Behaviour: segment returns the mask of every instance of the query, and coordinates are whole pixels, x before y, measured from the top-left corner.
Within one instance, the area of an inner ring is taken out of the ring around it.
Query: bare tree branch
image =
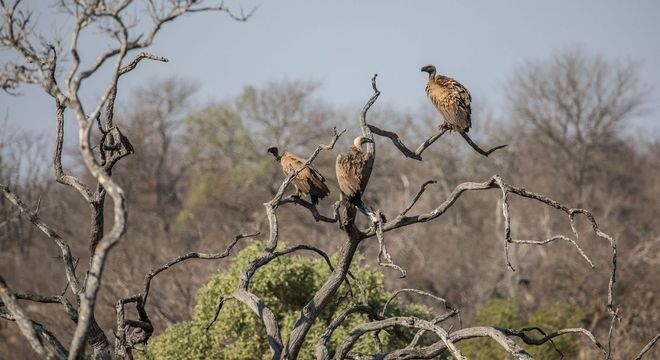
[[[213,318],[205,328],[207,332],[213,324],[214,324],[218,317],[224,303],[225,302],[234,298],[231,296],[222,296],[221,295],[220,300]]]
[[[404,293],[413,293],[429,297],[442,303],[449,310],[455,310],[446,300],[442,298],[428,292],[416,289],[408,288],[400,289],[395,291],[385,303],[380,313],[381,316],[384,316],[388,306],[399,294]]]
[[[425,191],[428,185],[435,184],[438,182],[434,180],[429,180],[422,184],[419,191],[411,201],[409,205],[398,215],[401,216],[405,216],[412,208],[417,202]]]
[[[335,359],[343,359],[347,357],[352,347],[359,338],[366,333],[380,330],[396,326],[402,326],[410,328],[424,329],[433,332],[441,338],[441,342],[445,345],[456,359],[466,359],[454,344],[444,329],[428,321],[411,316],[407,317],[393,317],[360,325],[352,329],[342,343],[338,345],[335,354]],[[503,336],[498,342],[502,341],[505,348],[514,355],[526,353],[512,341]],[[531,359],[531,357],[521,357],[518,359]]]
[[[445,134],[448,130],[447,128],[443,128],[426,140],[420,144],[418,148],[414,151],[408,148],[401,140],[398,134],[394,132],[383,130],[375,126],[376,125],[368,124],[369,128],[377,135],[390,138],[393,143],[401,152],[405,156],[419,161],[423,161],[421,155],[424,150]]]
[[[53,164],[56,180],[60,183],[71,187],[77,190],[87,202],[92,202],[93,196],[91,190],[76,177],[64,173],[62,165],[62,154],[64,134],[64,112],[66,107],[56,100],[56,133],[55,150],[53,156]]]
[[[64,358],[65,353],[61,352],[55,352],[48,346],[43,343],[43,339],[39,335],[33,323],[17,303],[15,295],[11,293],[2,277],[0,277],[0,298],[2,302],[11,316],[16,322],[19,328],[37,354],[42,357],[49,359],[60,359]],[[55,350],[61,350],[61,346]]]
[[[532,359],[530,355],[513,341],[510,337],[516,337],[521,339],[525,343],[531,345],[540,345],[554,339],[555,337],[567,334],[582,334],[587,337],[594,346],[605,355],[606,350],[594,337],[589,331],[581,328],[576,328],[562,329],[551,333],[540,339],[534,339],[524,333],[531,329],[521,330],[509,329],[490,327],[470,327],[472,328],[461,329],[451,333],[448,339],[454,343],[458,343],[463,340],[484,337],[489,337],[496,341],[509,353],[518,359],[523,359],[527,360]],[[390,360],[413,359],[430,359],[436,357],[447,350],[447,346],[442,340],[430,346],[396,350],[386,354],[368,357],[365,359],[386,359]]]
[[[260,232],[254,232],[256,233],[244,234],[240,234],[235,237],[225,250],[223,253],[207,253],[191,252],[176,258],[157,268],[151,270],[144,280],[143,289],[141,294],[143,298],[142,302],[142,306],[145,306],[148,298],[150,288],[151,280],[160,273],[171,268],[173,266],[181,262],[191,259],[214,260],[224,258],[230,255],[230,253],[233,248],[241,239],[259,236]]]
[[[371,132],[371,128],[367,125],[366,118],[367,113],[376,101],[380,95],[380,92],[377,87],[376,81],[378,74],[374,74],[371,80],[372,87],[373,93],[372,95],[365,104],[360,114],[359,122],[363,136],[368,138],[374,140],[373,134]],[[375,160],[376,155],[375,152],[375,142],[366,144],[367,153],[372,155],[373,162]]]
[[[300,205],[308,209],[314,218],[315,221],[320,221],[328,223],[336,223],[339,219],[338,208],[341,202],[336,202],[333,206],[333,217],[331,218],[320,214],[316,206],[310,202],[296,196],[287,196],[280,201],[279,204],[282,205],[289,203]]]
[[[236,236],[222,253],[209,253],[191,252],[176,258],[159,267],[152,269],[144,278],[142,292],[119,300],[116,305],[117,313],[117,332],[115,348],[117,353],[121,355],[126,354],[130,349],[135,344],[127,339],[126,326],[127,321],[124,317],[124,308],[127,303],[135,303],[141,322],[146,325],[152,326],[151,321],[146,311],[146,306],[152,281],[154,277],[176,265],[190,259],[214,260],[227,257],[236,244],[242,239],[258,236],[259,232],[250,234],[240,234]],[[147,341],[151,334],[145,337]]]
[[[430,320],[430,322],[437,325],[446,320],[456,316],[458,317],[459,327],[462,327],[461,319],[458,310],[453,309],[449,312],[438,316]],[[415,335],[408,345],[404,348],[411,349],[415,347],[421,338],[427,331],[426,329],[420,329]]]
[[[21,214],[27,217],[36,227],[56,244],[60,249],[67,279],[74,293],[77,293],[81,291],[81,286],[76,276],[73,261],[73,256],[67,242],[56,232],[52,228],[46,224],[23,203],[22,200],[13,193],[4,185],[0,184],[0,189],[5,197],[20,210]]]
[[[495,175],[485,182],[481,183],[466,182],[458,185],[443,203],[432,211],[428,213],[412,216],[398,216],[394,219],[382,225],[382,231],[387,232],[399,228],[419,223],[431,221],[442,215],[456,202],[463,192],[467,191],[484,190],[499,188],[503,195],[503,215],[505,222],[505,259],[510,269],[515,270],[509,260],[508,251],[509,244],[519,242],[525,244],[534,243],[526,240],[518,241],[513,239],[511,234],[510,221],[508,210],[508,194],[512,193],[522,197],[532,199],[559,210],[567,214],[575,233],[574,221],[576,214],[583,214],[591,224],[595,234],[599,237],[608,241],[612,249],[612,264],[608,289],[608,308],[611,313],[615,308],[613,289],[616,279],[616,241],[610,236],[600,230],[592,214],[588,210],[570,208],[542,195],[530,192],[522,188],[515,187],[503,182],[499,176]],[[372,237],[377,234],[377,229],[372,228],[362,231],[364,238]],[[591,264],[593,264],[580,248],[576,246],[581,255]],[[539,243],[546,243],[550,241],[542,242]]]
[[[169,61],[166,57],[158,56],[154,55],[147,52],[141,52],[128,64],[124,66],[119,70],[119,74],[122,75],[133,70],[137,66],[141,60],[146,59],[163,62],[167,62]]]
[[[317,360],[330,360],[331,355],[327,345],[334,332],[345,320],[348,316],[354,313],[359,312],[368,314],[372,316],[377,316],[376,312],[370,307],[366,305],[354,305],[342,311],[328,326],[323,334],[319,339],[316,345],[316,349],[315,351]]]
[[[72,321],[77,322],[78,315],[77,311],[67,298],[61,295],[51,296],[43,296],[35,294],[25,294],[17,293],[13,295],[19,300],[26,300],[41,303],[53,304],[58,303],[62,305]]]
[[[660,338],[660,334],[659,332],[652,340],[647,343],[641,351],[635,358],[634,360],[641,360],[644,355],[653,348]]]
[[[504,148],[508,146],[508,144],[500,145],[494,147],[486,151],[482,149],[475,143],[473,141],[466,132],[461,132],[460,134],[467,143],[477,152],[482,155],[487,157],[488,156],[495,151]]]

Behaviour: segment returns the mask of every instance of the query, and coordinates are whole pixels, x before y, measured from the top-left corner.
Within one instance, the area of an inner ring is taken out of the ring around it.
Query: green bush
[[[526,318],[522,317],[518,307],[514,299],[494,299],[478,312],[475,323],[490,326],[517,329],[529,326],[537,326],[545,331],[549,332],[564,328],[580,327],[586,316],[585,312],[573,308],[566,303],[558,302],[547,308],[539,309]],[[500,345],[493,340],[481,338],[482,339],[467,340],[460,343],[459,347],[463,354],[470,359],[482,360],[491,359],[514,359],[505,352]],[[578,341],[576,337],[569,334],[554,338],[553,342],[564,355],[564,359],[571,359],[576,357],[578,350]],[[558,359],[558,354],[550,342],[537,346],[526,345],[520,340],[515,341],[531,354],[534,359]],[[535,330],[527,334],[536,338],[543,336]]]
[[[225,303],[217,321],[205,332],[205,328],[213,319],[220,296],[231,294],[236,287],[239,272],[253,259],[259,256],[265,244],[261,242],[255,242],[237,254],[232,265],[224,271],[212,275],[210,281],[198,291],[193,320],[180,323],[169,328],[161,335],[151,339],[144,354],[149,359],[265,359],[270,358],[265,329],[256,315],[240,302],[232,300]],[[278,318],[283,339],[287,338],[299,314],[300,310],[331,273],[324,260],[319,258],[293,255],[278,258],[256,272],[250,283],[250,289],[266,303]],[[344,309],[354,302],[351,296],[345,296],[349,289],[344,283],[331,302],[312,327],[300,353],[299,359],[314,359],[314,345],[329,323]],[[382,273],[364,266],[361,258],[356,258],[350,271],[358,278],[365,288],[370,305],[379,310],[390,295],[384,288]],[[427,319],[431,317],[430,310],[421,306],[406,306],[396,301],[388,306],[388,316],[413,315]],[[336,330],[330,343],[333,348],[358,324],[369,321],[365,314],[355,314],[348,317],[344,323]],[[405,346],[412,337],[413,331],[398,328],[390,334],[380,333],[385,350],[391,346]],[[373,352],[375,344],[372,336],[364,335],[354,347],[355,351]],[[355,301],[359,301],[359,290],[352,280]]]

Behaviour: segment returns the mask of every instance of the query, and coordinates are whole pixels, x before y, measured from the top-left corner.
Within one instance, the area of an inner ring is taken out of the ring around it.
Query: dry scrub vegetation
[[[261,250],[237,275],[238,285],[220,301],[240,302],[256,313],[266,329],[267,358],[295,358],[322,309],[341,295],[348,297],[345,313],[364,312],[369,316],[333,348],[314,338],[316,359],[357,357],[351,342],[374,331],[404,327],[427,331],[424,339],[398,349],[371,347],[367,359],[430,358],[436,356],[487,358],[494,353],[480,353],[471,337],[490,337],[514,358],[529,359],[535,344],[571,338],[572,354],[580,359],[658,357],[653,340],[659,330],[660,238],[660,139],[638,140],[630,130],[632,120],[647,108],[646,90],[635,67],[579,52],[565,52],[545,61],[532,62],[516,70],[507,84],[510,107],[501,121],[477,110],[471,135],[486,144],[510,144],[486,158],[476,153],[456,134],[435,130],[441,119],[430,105],[414,115],[378,102],[377,83],[366,74],[357,86],[364,86],[366,105],[360,112],[319,101],[314,92],[320,84],[304,81],[274,81],[257,88],[249,86],[234,98],[201,106],[194,83],[175,77],[157,80],[136,91],[127,101],[115,103],[121,76],[162,57],[139,51],[150,46],[160,28],[182,15],[202,11],[223,11],[235,20],[246,20],[250,15],[230,13],[227,7],[188,1],[151,3],[152,31],[139,38],[123,18],[132,1],[109,5],[104,2],[61,1],[60,5],[77,23],[71,45],[42,43],[30,33],[31,19],[21,3],[1,1],[4,15],[0,36],[2,46],[15,49],[25,62],[6,65],[0,76],[3,89],[12,93],[25,83],[38,85],[53,97],[53,117],[58,133],[34,135],[4,126],[0,130],[0,317],[0,358],[66,357],[131,358],[151,339],[173,325],[192,318],[198,290],[217,272],[229,268],[237,251],[260,238]],[[249,288],[254,272],[268,272],[271,260],[300,252],[330,260],[331,270],[288,324]],[[374,138],[377,155],[361,211],[339,201],[333,161],[358,134]],[[359,280],[347,273],[356,253],[383,274],[387,289],[418,289],[397,295],[408,304],[426,305],[434,315],[426,319],[408,314],[389,317],[369,305]],[[326,176],[332,193],[317,206],[289,195],[292,176],[285,178],[266,150],[272,144],[304,155]],[[76,35],[93,25],[113,38],[117,45],[81,70]],[[104,65],[112,70],[108,86],[96,104],[83,104],[78,96],[88,77]],[[78,145],[64,134],[64,120],[79,124]],[[535,319],[559,319],[560,314],[571,320],[571,328],[562,330],[562,322],[534,323]],[[336,292],[342,284],[351,288],[350,295]],[[411,157],[419,143],[426,146]],[[553,349],[548,358],[560,356]]]

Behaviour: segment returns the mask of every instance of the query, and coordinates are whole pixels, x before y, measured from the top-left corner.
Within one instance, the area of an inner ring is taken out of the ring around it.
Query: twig
[[[375,126],[376,125],[369,124],[369,128],[377,135],[386,137],[390,138],[392,142],[399,150],[404,156],[420,161],[422,161],[422,157],[421,155],[428,147],[445,134],[448,130],[447,128],[443,128],[420,144],[417,149],[413,151],[406,146],[402,141],[397,133],[381,129]]]
[[[514,240],[511,233],[510,218],[508,211],[508,195],[511,193],[519,196],[537,201],[561,211],[568,215],[570,221],[574,222],[575,215],[581,214],[585,216],[590,223],[595,234],[599,237],[608,241],[612,250],[612,255],[610,275],[610,280],[608,286],[608,309],[612,314],[616,309],[614,297],[614,285],[616,281],[616,264],[617,246],[614,238],[600,230],[592,213],[584,209],[570,208],[545,196],[528,191],[524,189],[507,184],[499,176],[495,175],[488,180],[481,183],[467,182],[459,184],[450,194],[446,200],[431,212],[412,216],[400,216],[382,225],[382,231],[386,232],[414,224],[431,221],[443,215],[458,199],[465,191],[479,191],[497,188],[502,192],[503,200],[502,210],[505,224],[504,236],[505,240],[505,256],[506,262],[510,269],[514,269],[509,259],[508,252],[508,244],[518,242],[526,244],[533,243],[525,240],[519,241]],[[361,231],[361,239],[377,236],[377,229],[372,228]],[[591,266],[592,262],[574,241],[568,241],[574,244],[580,253]],[[549,242],[540,241],[535,244]]]
[[[409,288],[402,288],[404,289],[399,289],[395,291],[385,303],[380,313],[381,316],[384,316],[388,306],[399,294],[404,293],[413,293],[429,297],[440,302],[442,302],[446,309],[451,310],[455,310],[446,300],[442,298],[428,292],[421,290]]]
[[[501,345],[508,353],[521,360],[532,360],[531,356],[521,348],[510,338],[511,336],[520,338],[525,343],[531,345],[541,345],[559,336],[567,334],[581,334],[587,337],[595,347],[605,355],[606,349],[601,345],[589,331],[581,328],[574,328],[562,329],[548,334],[540,339],[531,338],[525,332],[533,328],[528,328],[524,331],[520,330],[491,327],[472,327],[455,331],[450,334],[449,339],[454,343],[458,343],[464,340],[481,337],[490,337]],[[442,340],[428,347],[407,348],[396,350],[384,355],[379,356],[378,359],[408,359],[412,358],[421,359],[431,359],[436,357],[446,350],[447,346]]]
[[[452,340],[448,336],[447,332],[440,327],[428,321],[411,316],[407,317],[393,317],[359,325],[351,330],[342,343],[338,345],[335,354],[335,359],[342,359],[346,358],[350,350],[358,339],[365,333],[376,331],[396,326],[402,326],[410,328],[425,329],[434,332],[440,337],[442,342],[450,351],[456,359],[465,359]],[[519,349],[524,352],[524,350],[520,349],[512,340],[509,346],[512,349]]]
[[[345,320],[348,316],[356,312],[365,313],[375,317],[377,314],[373,309],[367,305],[354,305],[342,311],[327,327],[325,331],[321,336],[318,341],[315,348],[316,358],[319,360],[330,360],[330,355],[328,347],[327,349],[327,344],[336,330]]]
[[[405,216],[412,208],[417,202],[425,191],[428,185],[435,184],[438,182],[435,180],[429,180],[422,184],[419,191],[411,201],[409,205],[401,212],[399,216]]]
[[[476,143],[474,143],[467,133],[463,132],[460,133],[464,140],[477,152],[482,155],[487,157],[493,152],[506,147],[509,145],[507,144],[496,146],[492,148],[487,151],[485,151],[479,147]]]
[[[20,306],[17,304],[15,295],[11,293],[4,279],[0,276],[0,298],[22,333],[26,338],[35,352],[40,356],[49,359],[58,358],[63,358],[65,354],[60,352],[55,352],[43,343],[42,339],[38,334],[32,321],[27,316]]]
[[[208,331],[213,324],[214,324],[217,319],[222,308],[224,303],[228,300],[230,300],[234,298],[231,296],[221,296],[215,313],[213,318],[205,328],[205,331]]]
[[[333,204],[333,217],[331,218],[323,215],[319,212],[317,206],[299,197],[295,196],[287,196],[280,201],[279,204],[282,205],[289,203],[300,205],[304,207],[309,210],[313,217],[316,222],[336,223],[339,219],[339,216],[336,210],[338,203]]]
[[[146,52],[140,52],[130,63],[123,67],[119,69],[119,74],[122,75],[133,70],[137,66],[141,60],[146,59],[162,62],[170,62],[167,58],[160,56],[154,55],[150,53]]]
[[[652,340],[647,343],[641,351],[635,358],[634,360],[641,360],[644,355],[649,351],[650,351],[653,346],[660,340],[660,334],[659,332]]]
[[[24,300],[41,303],[52,304],[61,304],[64,308],[66,312],[74,323],[77,322],[78,315],[77,311],[67,298],[61,295],[55,296],[45,296],[34,294],[25,294],[17,293],[13,295],[19,300]]]
[[[21,214],[27,217],[35,226],[58,246],[61,252],[67,279],[73,290],[76,294],[80,292],[81,288],[75,273],[75,267],[73,264],[73,257],[68,244],[58,233],[40,219],[37,215],[33,214],[27,205],[17,196],[13,193],[4,185],[0,183],[0,190],[6,198],[18,208]]]
[[[191,252],[173,259],[162,265],[151,270],[144,278],[142,292],[119,300],[116,305],[117,313],[117,332],[115,348],[118,354],[125,353],[127,344],[125,330],[124,308],[127,303],[136,303],[136,308],[141,321],[147,323],[151,323],[146,310],[146,306],[151,286],[151,282],[156,276],[178,264],[190,259],[214,260],[227,257],[239,240],[246,238],[258,236],[260,232],[256,232],[251,234],[240,234],[234,237],[233,239],[223,252],[219,253],[211,253]]]
[[[259,236],[260,232],[253,232],[255,233],[244,234],[240,234],[234,237],[232,241],[222,253],[211,253],[191,252],[171,260],[165,264],[151,270],[145,277],[143,285],[143,293],[142,291],[143,302],[142,306],[146,305],[149,294],[150,287],[152,279],[160,273],[169,269],[177,264],[190,259],[215,260],[227,257],[233,248],[241,239]]]
[[[458,310],[451,310],[450,312],[440,315],[429,321],[434,324],[438,324],[454,316],[458,316],[459,325],[461,322],[460,315]],[[414,348],[423,335],[428,331],[424,329],[420,329],[415,335],[408,345],[404,348],[409,349]]]

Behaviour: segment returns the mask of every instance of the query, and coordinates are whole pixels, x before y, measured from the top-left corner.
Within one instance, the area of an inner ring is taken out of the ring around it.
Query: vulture
[[[426,86],[426,93],[433,104],[442,115],[445,121],[441,126],[458,132],[464,134],[468,132],[471,126],[471,94],[464,86],[457,81],[447,76],[436,74],[436,68],[432,65],[427,65],[421,68],[421,72],[427,72],[429,76]]]
[[[336,160],[336,174],[340,190],[344,197],[351,203],[355,205],[359,205],[360,200],[369,180],[373,165],[373,155],[363,151],[361,146],[365,143],[373,143],[373,140],[360,136],[354,139],[353,146],[350,147],[345,155],[339,154]]]
[[[298,173],[292,182],[296,190],[295,196],[300,197],[304,195],[309,194],[314,205],[318,204],[319,200],[327,196],[331,192],[325,183],[325,179],[322,174],[311,165],[307,165],[303,170]],[[277,147],[273,146],[266,150],[274,156],[276,161],[279,162],[285,175],[288,176],[295,170],[302,166],[305,160],[285,150],[280,157]]]

